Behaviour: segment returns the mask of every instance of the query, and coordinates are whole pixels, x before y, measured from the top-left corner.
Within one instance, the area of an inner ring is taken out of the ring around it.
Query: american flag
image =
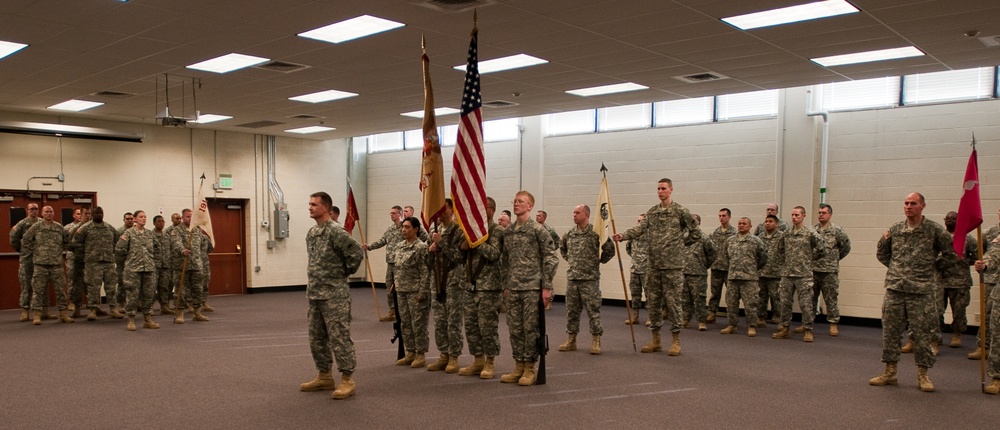
[[[478,31],[475,27],[472,32],[468,56],[461,110],[461,118],[453,160],[453,168],[451,180],[451,194],[453,199],[455,218],[463,230],[471,247],[476,247],[488,238],[488,231],[486,211],[485,170],[482,125],[482,99],[480,91],[480,76],[478,70],[478,60],[477,45]]]

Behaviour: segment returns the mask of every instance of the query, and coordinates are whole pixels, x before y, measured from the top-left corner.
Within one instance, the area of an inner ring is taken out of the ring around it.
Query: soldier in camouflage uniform
[[[600,244],[600,236],[590,223],[590,206],[580,204],[574,208],[573,219],[576,227],[567,232],[560,241],[560,251],[564,260],[568,261],[566,303],[568,340],[559,347],[559,351],[572,351],[576,349],[576,337],[579,330],[582,309],[586,309],[592,338],[591,354],[601,354],[600,338],[603,333],[600,317],[600,307],[602,299],[600,287],[600,265],[609,262],[615,255],[614,243],[608,239],[604,244]]]
[[[71,247],[67,254],[67,261],[72,263],[69,269],[69,276],[71,285],[69,293],[70,303],[74,305],[73,317],[75,318],[80,316],[83,299],[87,297],[87,292],[85,278],[85,260],[83,252],[78,253]],[[78,225],[69,231],[70,242],[82,226],[92,221],[92,212],[90,206],[84,206],[80,208],[81,212],[81,220]],[[90,304],[88,301],[88,308]]]
[[[988,311],[990,318],[988,324],[990,328],[986,333],[991,337],[985,341],[988,348],[986,369],[991,381],[985,388],[985,393],[995,395],[1000,393],[1000,334],[1000,313],[992,313]],[[995,276],[996,268],[1000,267],[1000,247],[995,242],[981,260],[975,262],[976,271],[988,273],[992,270]],[[990,309],[995,306],[1000,299],[1000,289],[993,288],[987,300],[987,308]]]
[[[34,297],[32,301],[33,319],[33,325],[41,325],[42,312],[47,297],[46,288],[50,283],[54,285],[59,313],[59,321],[72,324],[73,320],[68,314],[65,287],[67,281],[63,256],[63,252],[66,246],[68,235],[64,229],[57,223],[53,221],[55,210],[50,206],[44,206],[42,210],[42,220],[32,225],[24,234],[21,244],[21,251],[30,253],[34,266],[31,284]]]
[[[115,289],[113,297],[107,297],[108,305],[114,305],[119,310],[124,311],[126,296],[126,290],[123,283],[124,281],[123,272],[125,263],[122,256],[116,253],[116,267],[118,283]],[[123,235],[125,231],[133,227],[134,223],[134,214],[131,212],[126,212],[123,216],[123,225],[116,230],[119,236]]]
[[[537,211],[535,219],[537,223],[543,226],[552,238],[555,245],[558,248],[561,239],[555,229],[546,223],[547,219],[547,211]],[[546,305],[545,310],[552,310],[551,301]]]
[[[818,299],[821,292],[824,299],[827,316],[827,320],[830,324],[829,332],[830,336],[839,336],[838,326],[840,315],[838,300],[839,292],[839,261],[846,257],[851,251],[851,245],[849,237],[843,229],[830,221],[833,211],[832,206],[825,204],[820,204],[818,212],[818,222],[814,227],[815,231],[822,237],[826,245],[826,253],[824,257],[813,262],[813,276],[814,280],[812,300],[813,309],[818,313]],[[967,276],[969,271],[966,266]]]
[[[954,246],[948,251],[942,253],[939,258],[938,264],[941,283],[944,288],[940,304],[939,328],[944,322],[944,314],[950,301],[952,312],[952,319],[951,330],[953,334],[949,347],[957,348],[961,346],[961,335],[967,328],[967,319],[966,310],[971,300],[971,294],[970,290],[973,283],[969,268],[976,261],[978,250],[977,240],[970,234],[966,234],[964,254],[961,258],[954,252]],[[944,223],[949,236],[953,239],[958,215],[954,210],[945,215]]]
[[[629,288],[631,299],[631,307],[632,315],[627,318],[625,322],[626,325],[637,324],[639,319],[639,310],[642,306],[643,293],[645,289],[644,276],[645,269],[648,257],[647,250],[648,245],[645,235],[641,238],[629,241],[626,246],[626,252],[631,258],[632,263],[630,271]],[[637,224],[641,224],[645,214],[640,214],[637,219]]]
[[[85,265],[85,279],[87,286],[88,301],[89,305],[87,320],[92,321],[100,315],[99,308],[101,301],[100,291],[103,284],[109,299],[113,298],[117,284],[114,249],[119,237],[114,227],[104,221],[104,209],[98,206],[93,211],[93,220],[78,229],[72,240],[72,245],[78,253],[84,255]],[[120,312],[116,318],[122,318]]]
[[[497,233],[499,226],[493,219],[496,209],[496,201],[492,198],[487,196],[488,239],[470,251],[467,257],[465,269],[468,275],[470,288],[465,308],[465,330],[469,351],[475,358],[473,365],[459,369],[459,374],[464,376],[479,375],[481,379],[493,379],[495,371],[494,360],[500,352],[500,343],[498,330],[499,314],[503,285],[500,261],[500,239]]]
[[[646,278],[652,334],[652,341],[640,350],[645,353],[662,350],[660,334],[665,306],[670,310],[672,343],[667,355],[675,356],[680,354],[679,334],[682,328],[681,319],[682,314],[681,297],[684,282],[683,269],[686,263],[686,246],[699,241],[702,237],[701,231],[688,209],[673,201],[671,197],[673,189],[671,179],[663,178],[658,183],[657,192],[660,203],[648,210],[641,224],[614,236],[615,241],[635,239],[647,235],[649,243],[649,264]]]
[[[735,236],[737,232],[736,228],[730,225],[731,211],[727,208],[721,208],[718,214],[720,225],[710,236],[710,240],[713,246],[718,251],[718,258],[711,264],[711,294],[708,304],[708,313],[707,322],[712,323],[716,322],[716,317],[722,296],[723,287],[728,278],[728,263],[722,256],[722,252],[729,237]]]
[[[430,242],[430,237],[428,233],[421,224],[417,233],[418,239],[424,242]],[[408,205],[403,207],[402,214],[403,219],[414,216],[414,207]]]
[[[39,207],[37,203],[28,203],[26,210],[27,217],[18,222],[12,229],[10,233],[10,243],[15,252],[19,252],[19,261],[18,278],[20,286],[20,293],[19,304],[22,310],[19,321],[24,322],[28,321],[29,317],[28,312],[31,305],[31,281],[34,266],[32,260],[30,251],[22,248],[22,244],[23,236],[31,226],[39,221]]]
[[[176,302],[176,294],[180,293],[175,290],[179,282],[181,265],[183,261],[178,250],[173,249],[174,239],[174,230],[183,227],[179,227],[182,223],[182,217],[180,213],[173,213],[171,216],[171,225],[166,227],[163,232],[165,236],[164,254],[164,258],[167,265],[167,271],[169,275],[167,279],[170,291],[171,301]],[[168,309],[171,314],[175,314],[176,312],[172,305],[168,303]]]
[[[387,289],[391,287],[394,283],[395,277],[395,250],[397,246],[403,239],[401,231],[403,209],[399,205],[391,207],[390,214],[392,223],[378,240],[372,243],[362,243],[362,250],[367,251],[375,250],[386,246],[386,271],[385,284]],[[389,311],[388,315],[379,317],[379,322],[390,322],[395,321],[395,313],[392,296],[391,294],[387,294],[387,303]]]
[[[308,270],[307,297],[309,301],[308,322],[311,354],[319,374],[316,378],[299,386],[302,391],[336,390],[330,395],[334,399],[346,399],[355,393],[356,386],[352,375],[356,367],[356,357],[354,345],[350,336],[351,304],[348,276],[356,272],[363,258],[363,252],[359,244],[339,225],[332,221],[330,211],[332,200],[326,192],[316,192],[309,197],[309,216],[317,222],[307,233]],[[334,358],[342,375],[341,383],[337,386],[332,375],[332,366]]]
[[[765,228],[763,234],[758,235],[765,244],[769,258],[765,267],[761,270],[759,284],[760,290],[758,304],[758,327],[764,327],[767,313],[768,303],[770,303],[772,314],[772,322],[780,324],[780,296],[781,262],[777,255],[777,247],[783,233],[778,229],[778,216],[769,214],[764,220]]]
[[[698,322],[698,331],[707,331],[707,314],[706,295],[708,287],[708,269],[717,258],[717,253],[711,241],[704,237],[687,246],[687,258],[684,270],[684,286],[682,294],[682,322],[686,329],[692,317]],[[701,221],[699,214],[691,214],[699,226]]]
[[[203,272],[202,253],[202,242],[208,238],[199,231],[192,231],[191,226],[192,213],[191,209],[183,209],[182,214],[182,224],[170,232],[171,242],[171,251],[173,255],[173,263],[178,269],[175,296],[176,305],[175,310],[175,323],[184,324],[184,314],[187,307],[192,307],[194,321],[210,321],[202,314],[201,305],[204,301],[202,295]]]
[[[741,217],[738,222],[738,234],[728,239],[721,257],[729,261],[727,295],[726,299],[727,307],[727,327],[722,330],[721,334],[731,334],[736,331],[739,319],[739,300],[743,299],[745,310],[749,337],[756,337],[756,331],[759,288],[758,283],[760,270],[767,264],[767,248],[759,237],[750,234],[751,220],[747,217]]]
[[[408,365],[412,368],[422,368],[426,365],[425,353],[429,350],[428,321],[431,298],[429,261],[426,244],[416,238],[420,223],[416,218],[411,217],[402,221],[401,231],[403,240],[395,245],[393,266],[395,271],[393,279],[394,284],[390,285],[397,292],[401,323],[402,341],[407,352],[405,357],[395,363],[400,366]]]
[[[75,277],[76,256],[71,247],[67,247],[65,254],[67,270],[67,282],[66,289],[68,310],[72,312],[71,318],[76,318],[80,317],[80,308],[82,305],[81,295],[83,291],[82,285],[76,286]],[[75,208],[73,214],[73,221],[63,226],[67,234],[67,245],[72,239],[73,234],[78,227],[84,224],[82,208]],[[82,272],[80,276],[82,279]]]
[[[133,213],[135,222],[133,227],[125,231],[116,244],[116,253],[124,257],[125,265],[123,273],[126,292],[127,331],[136,331],[135,318],[137,311],[142,313],[144,318],[143,327],[149,329],[158,329],[160,325],[152,320],[152,311],[151,307],[156,293],[157,279],[157,261],[161,259],[159,243],[154,232],[145,228],[147,218],[144,211],[140,210]]]
[[[813,342],[814,338],[812,333],[815,311],[812,305],[813,279],[813,260],[825,258],[826,252],[826,244],[822,237],[813,229],[803,223],[807,212],[803,206],[796,206],[792,212],[793,227],[784,233],[779,240],[775,258],[779,259],[781,265],[780,298],[780,306],[781,320],[778,332],[772,335],[772,339],[787,339],[791,337],[790,328],[795,298],[798,298],[802,319],[802,326],[795,329],[795,333],[804,332],[804,342]]]
[[[445,210],[437,221],[437,229],[432,235],[428,251],[437,267],[434,268],[434,285],[437,295],[436,299],[432,304],[435,328],[435,342],[440,354],[438,361],[428,366],[430,372],[444,369],[446,373],[456,373],[460,370],[458,360],[463,348],[463,321],[467,290],[467,275],[464,269],[467,251],[460,248],[467,243],[464,233],[454,220],[451,199],[446,199]]]
[[[174,310],[170,308],[169,304],[172,287],[171,289],[172,274],[170,270],[171,242],[164,229],[165,221],[162,216],[158,215],[154,217],[154,228],[153,233],[160,251],[159,256],[156,260],[156,291],[155,296],[160,308],[160,314],[173,314]]]
[[[529,217],[536,201],[531,193],[521,190],[516,194],[513,202],[515,221],[508,228],[494,230],[500,234],[503,266],[507,268],[508,309],[507,320],[513,356],[516,362],[515,370],[500,377],[502,383],[517,383],[522,386],[534,385],[536,381],[535,365],[541,352],[538,348],[539,330],[538,310],[539,298],[546,304],[551,302],[553,280],[558,263],[551,235],[539,224]]]
[[[766,222],[767,217],[773,215],[776,219],[777,224],[777,228],[779,232],[783,232],[787,231],[789,227],[787,223],[779,218],[778,217],[779,212],[779,208],[776,203],[772,203],[767,206],[766,211],[765,220]],[[765,228],[763,220],[762,223],[758,224],[754,232],[755,235],[760,236],[764,234]]]
[[[209,254],[214,250],[214,245],[207,232],[199,227],[199,230],[203,236],[200,250],[201,252],[201,268],[202,270],[201,293],[200,297],[201,301],[201,308],[202,312],[214,312],[214,309],[207,302],[211,277],[211,271]]]
[[[976,349],[972,353],[968,354],[968,358],[974,360],[981,360],[986,353],[979,345],[985,336],[985,345],[988,350],[990,343],[991,336],[989,332],[991,326],[985,321],[992,321],[992,312],[994,301],[990,299],[1000,277],[1000,264],[989,266],[983,272],[981,288],[985,289],[984,294],[986,300],[986,311],[981,323],[977,332]],[[1000,225],[996,225],[989,228],[983,235],[983,243],[984,253],[989,253],[989,251],[995,247],[1000,247]]]
[[[872,385],[893,385],[897,383],[896,368],[900,355],[900,340],[907,323],[915,340],[915,359],[918,369],[918,382],[921,390],[927,392],[934,391],[934,387],[927,375],[927,370],[934,365],[936,359],[931,349],[931,343],[936,332],[938,307],[934,290],[938,288],[935,263],[942,252],[947,252],[952,243],[945,229],[939,224],[925,218],[921,213],[926,206],[924,198],[920,193],[911,193],[904,199],[904,212],[907,220],[893,224],[878,242],[876,255],[879,261],[888,268],[885,283],[886,291],[882,308],[883,341],[882,362],[886,363],[885,371],[868,382]]]

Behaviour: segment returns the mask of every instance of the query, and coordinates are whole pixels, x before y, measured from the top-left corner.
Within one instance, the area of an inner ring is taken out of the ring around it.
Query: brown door
[[[244,294],[246,290],[246,223],[245,214],[246,200],[207,198],[214,236],[214,249],[209,255],[211,278],[209,285],[209,295],[232,294]]]

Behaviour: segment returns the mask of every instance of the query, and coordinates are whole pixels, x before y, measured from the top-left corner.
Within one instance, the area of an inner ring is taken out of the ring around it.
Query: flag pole
[[[628,291],[625,278],[619,242],[613,241],[615,245],[615,248],[624,295],[627,313],[627,318],[631,321],[632,315]],[[611,224],[613,236],[617,234],[610,197],[610,192],[608,192],[608,205],[609,219]],[[635,334],[634,331],[634,324],[629,324],[634,353],[637,351]],[[605,181],[606,181],[606,173],[608,169],[602,162],[601,171]]]
[[[364,250],[363,254],[365,262],[367,274],[372,289],[373,297],[373,304],[377,318],[382,318],[378,304],[377,294],[367,250]],[[363,243],[367,243],[364,236],[364,230],[362,225],[360,219],[354,219],[357,224],[362,244]],[[349,191],[353,193],[353,189],[348,178]],[[347,210],[349,217],[352,211],[349,206]],[[387,294],[389,291],[389,287],[387,284]]]

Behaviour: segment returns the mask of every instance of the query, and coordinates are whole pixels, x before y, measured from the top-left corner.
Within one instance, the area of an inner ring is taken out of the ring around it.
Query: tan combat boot
[[[628,319],[624,320],[626,325],[631,325],[639,323],[638,322],[638,310],[632,310],[632,317]]]
[[[476,355],[473,364],[467,367],[459,369],[460,376],[470,376],[480,374],[485,366],[485,355]]]
[[[415,358],[415,353],[412,351],[408,351],[404,357],[396,361],[396,366],[404,366],[411,365]]]
[[[518,381],[518,386],[530,386],[536,383],[537,376],[534,369],[535,363],[533,362],[524,362],[524,370],[522,375]]]
[[[793,333],[800,334],[805,332],[805,329],[803,325],[800,325],[793,330]]]
[[[19,322],[25,322],[29,320],[29,316],[28,311],[27,309],[22,309],[21,312],[19,319]]]
[[[437,361],[427,367],[427,371],[437,371],[441,370],[445,368],[449,361],[449,355],[442,353]]]
[[[803,341],[809,343],[813,342],[814,340],[813,332],[810,330],[805,330],[804,333]]]
[[[983,358],[984,354],[983,348],[977,347],[976,350],[971,353],[967,355],[967,358],[971,360],[979,360]]]
[[[214,308],[210,306],[206,301],[204,304],[203,302],[201,308],[203,312],[214,312],[215,310]]]
[[[707,331],[707,328],[706,323],[700,322],[698,324],[698,331]]]
[[[569,351],[573,351],[577,349],[576,344],[576,333],[569,333],[566,341],[558,347],[558,350],[562,352]]]
[[[839,336],[839,331],[837,323],[831,323],[830,325],[829,334],[830,336],[835,337]]]
[[[209,318],[208,318],[202,314],[202,310],[199,306],[198,308],[194,308],[193,317],[193,321],[205,322],[209,321]]]
[[[789,339],[790,337],[790,332],[788,328],[788,327],[784,326],[780,327],[779,331],[772,334],[772,339]]]
[[[641,350],[642,353],[649,353],[653,352],[662,351],[661,337],[660,330],[652,330],[652,338],[650,342],[642,347]]]
[[[58,318],[60,322],[65,323],[73,323],[74,319],[70,317],[69,313],[67,310],[63,310],[59,312]]]
[[[748,337],[756,337],[757,333],[756,332],[756,328],[751,326],[752,327],[748,327],[748,329],[747,333]]]
[[[672,332],[672,340],[671,345],[668,351],[668,356],[677,356],[680,354],[681,350],[679,339],[680,332]]]
[[[160,325],[154,321],[153,320],[151,314],[144,314],[144,322],[143,327],[147,329],[159,329]]]
[[[590,354],[597,355],[601,354],[601,335],[592,335],[592,346],[590,350]]]
[[[35,310],[34,312],[33,310],[32,321],[33,325],[41,325],[42,315],[41,311]]]
[[[124,318],[124,315],[114,307],[111,307],[109,312],[109,316],[113,319],[120,319]]]
[[[390,309],[389,313],[386,315],[379,318],[379,322],[393,322],[396,320],[395,311],[392,309]]]
[[[765,328],[766,326],[766,319],[762,317],[759,317],[756,326],[756,328]]]
[[[160,308],[160,314],[163,315],[175,315],[176,313],[175,309],[171,308],[168,304],[165,304],[161,303]]]
[[[956,332],[955,334],[954,332],[952,339],[949,344],[949,347],[953,348],[957,348],[961,347],[961,333]]]
[[[127,325],[126,327],[127,331],[136,331],[135,318],[134,316],[130,315],[127,318]]]
[[[720,331],[720,334],[730,334],[734,333],[737,329],[738,328],[734,325],[727,325],[727,327],[726,327]]]
[[[511,372],[501,376],[501,383],[518,383],[524,372],[526,362],[517,361],[515,369]]]
[[[486,357],[483,369],[480,373],[480,379],[493,379],[495,374],[494,357]]]
[[[1000,378],[993,378],[991,383],[983,390],[987,394],[991,394],[995,395],[1000,393]]]
[[[716,321],[716,312],[709,312],[706,321],[708,323],[715,323]]]
[[[334,392],[331,394],[331,398],[339,400],[348,398],[354,395],[356,390],[356,386],[351,374],[344,373],[342,377],[341,382]]]
[[[426,359],[424,353],[416,353],[413,361],[410,365],[411,368],[421,368],[425,366],[426,364]]]
[[[50,313],[48,309],[48,307],[44,307],[42,313],[42,319],[45,320],[56,319],[55,315]]]
[[[91,307],[90,309],[89,307],[87,318],[86,316],[87,321],[95,321],[97,318],[97,308],[95,308]]]
[[[336,383],[333,378],[331,370],[324,372],[319,372],[318,376],[312,380],[311,380],[300,385],[300,391],[308,392],[326,390],[334,390],[336,387]]]
[[[886,367],[883,373],[869,380],[869,384],[875,386],[896,385],[898,381],[897,376],[897,363],[893,362],[886,363]]]
[[[908,338],[907,343],[902,346],[900,350],[901,353],[912,353],[914,346],[914,342],[912,338]]]
[[[924,392],[931,392],[935,391],[934,386],[927,375],[927,368],[922,366],[918,366],[918,382],[920,390]]]
[[[449,359],[445,368],[445,373],[458,373],[459,369],[457,358],[457,356],[449,356]]]

